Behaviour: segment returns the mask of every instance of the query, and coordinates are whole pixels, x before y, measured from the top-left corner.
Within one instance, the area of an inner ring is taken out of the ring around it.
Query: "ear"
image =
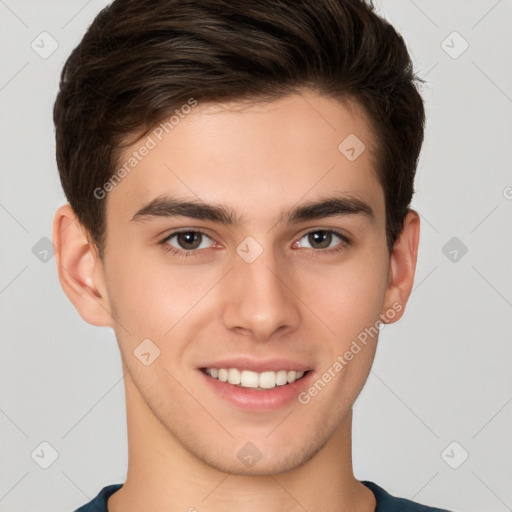
[[[98,326],[113,326],[108,297],[106,289],[102,262],[97,254],[96,248],[88,238],[85,229],[80,224],[70,205],[66,204],[60,207],[55,214],[53,226],[53,242],[55,246],[55,258],[57,263],[59,280],[64,291],[83,319],[90,324]]]
[[[404,221],[403,230],[395,242],[390,258],[387,289],[386,290],[384,305],[381,315],[383,323],[392,323],[397,321],[403,314],[413,286],[416,266],[420,231],[420,221],[419,216],[416,211],[411,210],[407,215]]]

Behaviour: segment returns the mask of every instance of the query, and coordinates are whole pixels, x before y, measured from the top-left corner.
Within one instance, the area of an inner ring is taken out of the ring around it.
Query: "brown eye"
[[[308,240],[312,247],[319,249],[324,249],[329,247],[333,239],[332,232],[326,231],[316,231],[308,234]]]
[[[204,233],[197,231],[183,231],[179,232],[176,232],[170,235],[164,242],[178,250],[191,251],[210,247],[213,241]]]
[[[305,234],[296,244],[300,247],[314,249],[319,251],[338,248],[337,246],[342,248],[350,244],[349,239],[343,234],[333,230],[320,229],[322,230],[315,230]]]
[[[178,234],[177,235],[177,241],[181,248],[186,249],[192,250],[198,248],[201,242],[202,238],[202,234],[195,232],[183,232]]]

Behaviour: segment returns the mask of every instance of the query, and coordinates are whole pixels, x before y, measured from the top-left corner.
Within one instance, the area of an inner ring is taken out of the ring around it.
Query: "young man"
[[[124,367],[130,463],[125,483],[105,487],[81,512],[188,511],[440,511],[393,496],[374,483],[355,479],[351,459],[351,409],[369,374],[381,325],[397,321],[404,311],[413,283],[419,236],[419,217],[410,207],[416,166],[423,138],[424,109],[404,42],[391,26],[361,0],[195,0],[117,0],[99,14],[65,65],[54,112],[58,167],[69,204],[59,208],[53,225],[60,284],[85,321],[115,329]]]

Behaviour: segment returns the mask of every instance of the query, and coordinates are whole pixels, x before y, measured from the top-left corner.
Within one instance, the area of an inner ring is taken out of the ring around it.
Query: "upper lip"
[[[247,370],[260,373],[266,371],[292,370],[305,372],[311,369],[311,367],[286,359],[280,359],[276,358],[263,360],[246,357],[237,357],[210,362],[200,366],[200,368],[212,368],[223,369],[235,368],[241,370]]]

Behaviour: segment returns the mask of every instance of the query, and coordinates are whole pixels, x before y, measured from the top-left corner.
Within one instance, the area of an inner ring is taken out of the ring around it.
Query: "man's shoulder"
[[[122,487],[123,484],[114,484],[106,486],[100,492],[94,499],[80,507],[74,512],[108,512],[107,503],[108,498],[118,490]]]
[[[361,482],[372,491],[375,496],[377,504],[376,512],[450,512],[446,510],[423,505],[410,500],[393,496],[375,483],[368,481]],[[108,512],[107,503],[109,497],[122,487],[123,484],[113,484],[103,488],[97,496],[93,500],[74,511],[76,512]]]
[[[446,510],[428,506],[417,503],[410,500],[393,496],[375,483],[368,481],[360,481],[372,491],[376,498],[377,506],[374,512],[450,512]]]

